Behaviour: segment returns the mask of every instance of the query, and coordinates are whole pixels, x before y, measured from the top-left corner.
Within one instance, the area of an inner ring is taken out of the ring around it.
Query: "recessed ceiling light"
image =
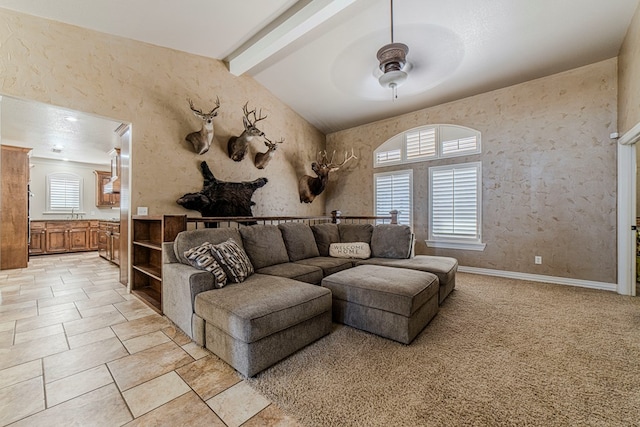
[[[75,117],[70,116],[66,116],[65,119],[66,120],[70,122],[76,122],[79,120]]]

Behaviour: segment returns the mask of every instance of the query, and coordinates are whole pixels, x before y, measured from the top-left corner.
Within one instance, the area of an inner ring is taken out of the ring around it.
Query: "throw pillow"
[[[371,253],[369,244],[364,242],[352,242],[348,243],[331,243],[329,250],[329,254],[331,257],[344,258],[349,258],[366,259],[370,257]]]
[[[212,245],[211,250],[213,255],[223,268],[229,280],[236,283],[242,282],[254,272],[254,268],[245,251],[232,239],[228,239],[227,241],[216,245]]]
[[[198,269],[208,271],[214,275],[216,288],[221,288],[225,286],[227,282],[227,278],[226,274],[220,265],[213,256],[211,249],[213,245],[209,242],[205,242],[200,245],[192,248],[184,252],[184,256],[188,260],[189,264]]]

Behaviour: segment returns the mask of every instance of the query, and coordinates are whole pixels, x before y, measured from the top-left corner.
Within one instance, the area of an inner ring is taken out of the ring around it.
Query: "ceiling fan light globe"
[[[408,76],[406,72],[399,70],[390,71],[380,76],[378,80],[380,85],[385,88],[396,88],[402,85],[406,80]]]

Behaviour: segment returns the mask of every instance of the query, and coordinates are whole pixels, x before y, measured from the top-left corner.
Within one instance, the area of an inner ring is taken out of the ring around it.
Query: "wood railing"
[[[237,227],[258,224],[271,224],[275,225],[287,222],[302,222],[311,225],[322,223],[372,223],[377,224],[381,223],[392,224],[397,224],[398,211],[391,211],[388,216],[343,216],[340,211],[331,211],[331,215],[327,216],[256,216],[249,217],[247,216],[237,217],[186,217],[187,229],[196,229],[202,227]]]

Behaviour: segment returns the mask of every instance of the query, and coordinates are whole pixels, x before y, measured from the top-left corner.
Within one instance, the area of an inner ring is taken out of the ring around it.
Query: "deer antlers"
[[[259,121],[267,118],[267,116],[262,116],[261,110],[261,108],[259,113],[260,117],[256,117],[256,109],[250,110],[252,111],[248,111],[247,107],[248,105],[248,100],[243,107],[243,110],[244,116],[243,120],[245,120],[248,122],[249,126],[255,127],[255,124]],[[249,117],[250,114],[254,115],[253,116],[254,121],[252,123],[250,118]]]
[[[354,153],[353,147],[350,157],[347,151],[345,151],[344,160],[339,164],[335,164],[333,161],[336,151],[334,150],[331,157],[331,161],[327,159],[327,154],[326,150],[318,152],[318,156],[323,156],[320,158],[317,157],[317,162],[319,166],[327,168],[329,172],[336,171],[341,167],[345,165],[349,160],[354,159],[358,160]]]
[[[189,103],[191,109],[195,114],[199,116],[204,116],[211,115],[220,107],[220,103],[218,95],[216,98],[215,104],[216,106],[208,113],[203,113],[202,110],[198,109],[195,108],[193,102],[190,98],[186,98]]]

